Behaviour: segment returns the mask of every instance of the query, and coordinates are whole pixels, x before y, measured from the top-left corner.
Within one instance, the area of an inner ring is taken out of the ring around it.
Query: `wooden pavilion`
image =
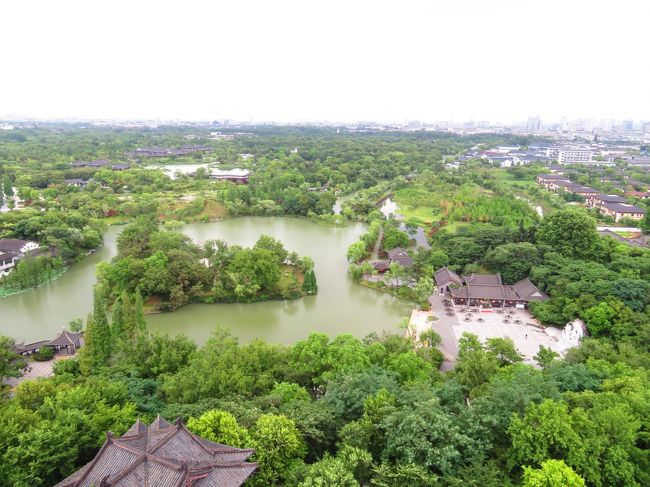
[[[70,355],[74,355],[78,349],[83,346],[83,332],[72,332],[68,331],[63,327],[61,331],[53,340],[43,340],[26,344],[23,342],[14,344],[13,349],[15,353],[25,356],[34,354],[44,347],[50,347],[54,349],[55,353],[60,353],[63,351]]]

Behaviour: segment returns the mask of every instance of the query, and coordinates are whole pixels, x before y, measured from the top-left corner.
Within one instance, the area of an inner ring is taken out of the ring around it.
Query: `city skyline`
[[[538,116],[531,116],[518,120],[509,121],[477,119],[473,117],[468,119],[442,119],[418,120],[405,118],[389,120],[337,120],[315,119],[288,120],[239,119],[218,117],[188,118],[158,117],[154,118],[136,117],[78,117],[74,116],[46,117],[32,116],[20,114],[6,114],[0,113],[0,121],[7,123],[13,122],[24,123],[90,123],[113,122],[117,123],[148,122],[179,124],[188,123],[222,125],[315,125],[337,126],[372,124],[389,126],[394,125],[419,125],[426,127],[442,124],[486,126],[491,127],[526,127],[535,130],[541,130],[566,126],[589,128],[613,128],[627,126],[627,130],[636,129],[642,130],[645,126],[650,124],[650,119],[625,117],[616,118],[600,117],[580,117],[574,118],[562,117],[548,120]],[[534,126],[529,126],[534,119]]]

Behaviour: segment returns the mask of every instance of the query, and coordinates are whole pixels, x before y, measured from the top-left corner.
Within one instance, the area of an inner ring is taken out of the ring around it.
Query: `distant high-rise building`
[[[562,117],[560,124],[560,130],[564,132],[570,130],[570,122],[566,117]]]
[[[634,120],[626,120],[622,122],[623,128],[623,130],[627,132],[632,131],[634,126],[633,121]]]
[[[615,124],[614,120],[610,119],[603,119],[602,122],[602,129],[607,132],[611,132]]]
[[[533,117],[529,117],[527,123],[527,130],[530,132],[535,132],[540,130],[541,124],[540,118],[539,116],[535,116]]]

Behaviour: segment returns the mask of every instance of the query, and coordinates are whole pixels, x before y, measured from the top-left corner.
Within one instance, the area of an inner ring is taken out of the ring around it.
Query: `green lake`
[[[250,246],[264,233],[282,241],[287,249],[313,258],[319,289],[318,295],[289,301],[271,301],[249,304],[191,304],[173,312],[146,316],[151,329],[173,334],[183,333],[200,343],[204,342],[218,326],[230,329],[244,343],[259,337],[271,342],[290,343],[306,337],[311,331],[319,331],[334,336],[341,333],[350,333],[361,338],[371,332],[396,331],[399,318],[410,315],[412,305],[391,296],[354,284],[347,273],[346,250],[366,230],[363,224],[353,224],[340,228],[322,226],[303,219],[287,218],[243,217],[219,222],[190,224],[180,227],[183,232],[199,243],[212,239],[221,239],[231,244]],[[50,338],[73,318],[86,316],[92,309],[92,285],[96,282],[95,267],[99,262],[108,260],[116,254],[115,241],[123,227],[112,226],[106,234],[104,247],[75,265],[58,280],[46,286],[0,300],[0,333],[27,342]]]

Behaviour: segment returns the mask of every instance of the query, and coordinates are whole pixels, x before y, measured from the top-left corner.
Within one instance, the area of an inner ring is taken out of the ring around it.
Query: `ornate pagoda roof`
[[[53,339],[48,342],[47,345],[56,346],[80,346],[80,338],[82,337],[83,333],[80,332],[78,333],[67,331],[64,327],[61,332]]]
[[[149,427],[139,419],[122,437],[115,437],[109,432],[104,444],[93,460],[69,477],[61,482],[55,487],[101,487],[106,486],[133,487],[147,485],[154,485],[160,487],[184,486],[191,487],[239,487],[251,476],[258,465],[245,461],[255,452],[251,449],[241,449],[209,441],[191,433],[179,418],[174,425],[169,423],[159,416]]]

